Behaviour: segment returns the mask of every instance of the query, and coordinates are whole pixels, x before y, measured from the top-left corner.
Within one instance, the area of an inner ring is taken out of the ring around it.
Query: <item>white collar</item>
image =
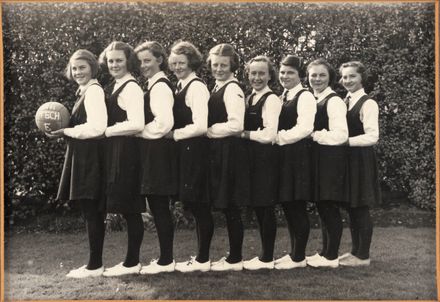
[[[81,95],[83,95],[86,90],[93,84],[98,84],[100,83],[96,80],[98,79],[91,79],[88,81],[89,82],[84,85],[79,86],[78,90],[77,91],[77,95],[79,91],[80,96]]]
[[[322,93],[314,94],[317,99],[318,104],[320,102],[328,96],[329,94],[334,93],[334,92],[330,86],[328,86],[328,87],[321,92]]]
[[[287,99],[293,99],[291,98],[297,94],[297,93],[303,89],[304,89],[304,88],[300,82],[299,84],[298,84],[294,87],[289,90],[287,90]]]
[[[189,82],[195,78],[197,78],[197,76],[195,72],[191,72],[186,78],[178,81],[178,85],[180,83],[182,87],[183,90]]]
[[[272,92],[272,90],[268,87],[270,86],[266,86],[266,87],[259,91],[258,92],[253,89],[252,94],[255,94],[254,100],[259,100],[262,96],[268,92]]]
[[[216,80],[215,83],[215,84],[218,88],[216,89],[219,89],[228,83],[232,81],[237,81],[237,79],[233,76],[235,75],[231,74],[230,78],[225,81],[220,81]]]
[[[116,85],[120,85],[120,84],[124,83],[129,80],[134,79],[134,77],[130,74],[132,73],[126,73],[124,76],[118,79],[115,79]]]
[[[149,79],[148,80],[148,89],[150,89],[159,79],[163,78],[167,78],[164,72],[162,71],[160,71],[155,74]]]

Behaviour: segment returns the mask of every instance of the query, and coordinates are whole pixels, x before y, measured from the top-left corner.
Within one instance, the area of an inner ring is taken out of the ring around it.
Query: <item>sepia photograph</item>
[[[3,58],[3,195],[2,219],[3,256],[1,300],[413,300],[438,301],[436,229],[438,146],[438,0],[427,1],[341,2],[290,1],[114,2],[1,2]]]

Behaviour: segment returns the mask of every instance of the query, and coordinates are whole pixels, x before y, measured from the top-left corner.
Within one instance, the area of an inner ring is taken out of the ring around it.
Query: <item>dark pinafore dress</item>
[[[178,177],[179,181],[178,190],[178,200],[184,203],[209,203],[208,184],[208,139],[204,136],[199,136],[177,141],[178,165]],[[191,108],[186,105],[185,100],[186,94],[189,87],[195,80],[204,83],[201,79],[195,78],[188,83],[181,91],[176,94],[173,110],[174,118],[174,130],[184,128],[185,126],[193,123]]]
[[[271,206],[277,204],[278,195],[279,157],[277,145],[267,144],[263,144],[256,141],[248,140],[246,142],[248,152],[250,173],[250,205],[254,207]],[[267,99],[274,92],[266,92],[254,105],[252,95],[248,102],[249,105],[246,109],[244,124],[245,131],[254,131],[259,128],[263,129],[262,109]]]
[[[114,136],[105,139],[106,163],[105,175],[106,211],[110,213],[140,213],[146,211],[146,205],[145,200],[140,193],[140,179],[139,175],[140,171],[139,139],[133,136]],[[106,101],[108,116],[108,126],[112,126],[119,122],[127,121],[127,115],[126,111],[120,108],[117,102],[119,95],[128,83],[133,82],[137,84],[136,80],[128,80],[112,93],[114,83],[109,86],[105,89],[106,95]]]
[[[359,147],[353,147],[349,146],[349,171],[350,193],[350,207],[373,206],[379,205],[382,201],[379,181],[378,166],[375,151],[373,146]],[[360,119],[360,111],[364,103],[369,99],[369,95],[363,95],[347,114],[347,120],[349,133],[349,137],[352,137],[365,134],[363,124]]]
[[[349,201],[348,172],[348,148],[342,145],[338,146],[322,145],[312,142],[312,168],[313,190],[313,200],[317,202],[324,201],[329,201],[338,202],[341,206],[345,204]],[[314,131],[325,129],[329,130],[327,108],[329,99],[337,95],[336,93],[332,93],[317,104],[317,112],[315,118]]]
[[[139,139],[141,171],[140,174],[141,194],[144,195],[150,194],[155,195],[173,195],[177,193],[177,189],[178,183],[176,143],[172,139],[162,138],[156,139]],[[172,92],[173,88],[169,80],[165,78],[160,78],[144,95],[145,125],[151,122],[155,119],[150,106],[150,93],[153,87],[158,83],[162,82],[168,85]]]
[[[102,188],[103,166],[104,164],[101,152],[103,140],[99,138],[87,139],[77,139],[66,136],[67,145],[67,149],[58,191],[57,196],[57,200],[79,200],[86,199],[95,200],[97,208],[101,210],[103,207],[102,202],[98,206],[98,202],[102,200]],[[69,127],[73,127],[87,122],[87,116],[84,103],[85,93],[77,99],[74,109],[70,118]],[[96,85],[101,86],[98,84],[91,84]]]
[[[249,165],[245,143],[242,139],[234,136],[209,139],[209,185],[211,202],[214,208],[221,209],[227,208],[233,206],[245,206],[249,204],[250,186]],[[224,94],[227,86],[232,84],[239,85],[238,82],[230,81],[217,91],[212,93],[208,103],[209,112],[208,117],[208,128],[217,123],[227,123],[228,117],[224,101]]]
[[[280,151],[280,163],[279,198],[279,202],[308,201],[312,199],[312,181],[311,174],[312,170],[311,163],[311,150],[312,142],[310,138],[304,138],[301,140],[292,144],[283,145],[279,147]],[[283,104],[279,118],[278,130],[288,130],[294,127],[297,123],[298,113],[297,111],[298,101],[301,94],[308,90],[302,89],[296,94],[292,100],[286,100]]]

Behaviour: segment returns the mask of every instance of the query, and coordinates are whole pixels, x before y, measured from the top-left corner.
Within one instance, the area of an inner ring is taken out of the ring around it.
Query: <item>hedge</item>
[[[382,185],[387,189],[405,192],[413,203],[424,208],[435,209],[435,132],[434,3],[172,3],[55,3],[3,3],[4,82],[5,96],[5,203],[7,217],[14,218],[34,214],[42,206],[52,209],[57,205],[54,200],[62,165],[65,146],[63,139],[49,140],[36,129],[33,115],[42,103],[53,100],[72,108],[75,86],[61,75],[69,57],[77,48],[86,48],[98,55],[111,40],[122,40],[134,46],[145,40],[158,40],[168,49],[176,39],[190,40],[206,55],[210,48],[221,42],[232,43],[240,53],[243,63],[258,54],[267,54],[277,63],[285,54],[296,53],[309,61],[318,57],[325,57],[336,67],[347,60],[362,60],[371,70],[371,81],[368,90],[380,106],[380,142],[377,147]],[[213,80],[205,66],[200,74],[211,85]],[[242,68],[237,77],[244,82]],[[109,78],[101,76],[101,81],[106,82]],[[337,91],[344,93],[340,86]]]

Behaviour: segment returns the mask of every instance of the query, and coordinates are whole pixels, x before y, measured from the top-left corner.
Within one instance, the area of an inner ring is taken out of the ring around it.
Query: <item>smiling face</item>
[[[269,72],[269,68],[268,63],[259,61],[253,61],[249,66],[249,71],[248,78],[251,85],[254,90],[258,92],[259,91],[263,90],[267,85],[271,78]]]
[[[281,85],[286,89],[291,89],[298,85],[300,83],[300,79],[298,71],[294,68],[293,67],[281,64],[279,73],[279,77]]]
[[[152,78],[156,73],[160,71],[160,66],[162,62],[162,57],[158,58],[156,58],[149,50],[145,50],[138,53],[137,54],[138,59],[141,63],[140,68],[142,73],[144,77],[148,78]]]
[[[211,68],[212,74],[215,79],[219,81],[224,81],[228,80],[231,76],[232,75],[230,57],[226,56],[211,55]]]
[[[313,65],[309,70],[309,74],[308,78],[310,85],[314,91],[316,93],[320,93],[326,89],[329,85],[330,80],[330,76],[328,70],[325,65]]]
[[[127,63],[127,59],[123,50],[111,50],[106,53],[107,59],[107,65],[110,73],[112,77],[116,79],[120,79],[128,73]]]
[[[362,81],[362,77],[360,73],[359,74],[356,67],[346,67],[342,69],[341,77],[342,75],[342,84],[346,90],[350,92],[351,93],[355,92],[362,88],[363,88]]]
[[[170,68],[174,73],[178,80],[183,80],[187,78],[193,71],[189,66],[189,61],[186,55],[182,54],[178,54],[172,53],[171,54],[169,58],[169,64]]]
[[[71,71],[72,77],[78,85],[85,85],[91,80],[92,76],[92,72],[91,67],[87,61],[82,59],[76,59],[71,62]]]

